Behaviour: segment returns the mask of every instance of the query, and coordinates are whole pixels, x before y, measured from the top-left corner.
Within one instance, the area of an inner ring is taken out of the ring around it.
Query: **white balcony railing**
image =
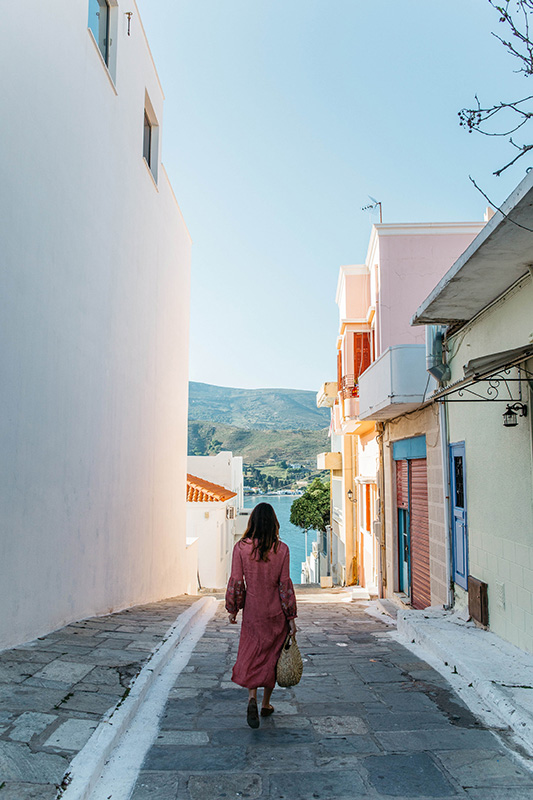
[[[342,454],[339,452],[325,452],[323,453],[317,454],[317,469],[322,470],[342,470]]]
[[[417,408],[424,400],[424,396],[431,393],[431,387],[428,383],[428,377],[433,382],[426,370],[425,345],[397,345],[389,348],[375,361],[371,364],[359,378],[359,418],[363,420],[367,419],[383,420],[390,419]]]

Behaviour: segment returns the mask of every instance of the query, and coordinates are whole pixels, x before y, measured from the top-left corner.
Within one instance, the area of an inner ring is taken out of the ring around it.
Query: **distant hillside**
[[[222,387],[196,382],[189,382],[189,420],[222,423],[246,430],[256,430],[297,431],[301,430],[316,431],[329,427],[330,419],[329,409],[316,408],[316,394],[311,391],[286,389],[260,389],[254,390]]]
[[[327,429],[310,431],[296,430],[244,430],[231,425],[191,420],[188,427],[188,451],[190,455],[213,455],[223,450],[230,450],[236,455],[243,456],[246,464],[260,464],[268,462],[296,462],[316,469],[316,454],[330,449]]]

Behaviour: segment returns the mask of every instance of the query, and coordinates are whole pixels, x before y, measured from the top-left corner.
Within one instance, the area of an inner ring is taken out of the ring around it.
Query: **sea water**
[[[285,495],[245,495],[244,500],[244,508],[252,508],[260,502],[270,503],[273,507],[280,523],[280,539],[287,544],[290,550],[290,572],[293,583],[301,583],[301,565],[305,558],[305,533],[302,529],[290,523],[290,512],[292,503],[297,496]],[[312,544],[318,538],[315,530],[309,530],[307,536],[308,548],[307,555],[311,554]]]

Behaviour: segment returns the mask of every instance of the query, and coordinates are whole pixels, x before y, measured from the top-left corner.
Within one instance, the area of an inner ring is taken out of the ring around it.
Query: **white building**
[[[236,496],[234,504],[238,510],[243,508],[243,457],[235,456],[229,451],[221,451],[215,456],[187,456],[187,471],[204,479],[221,485],[235,492]]]
[[[242,514],[243,496],[243,458],[233,456],[231,452],[223,451],[216,456],[188,456],[187,497],[187,534],[189,543],[198,549],[198,580],[199,588],[220,589],[225,587],[231,570],[231,557],[234,543],[244,532],[249,512]]]
[[[1,430],[0,481],[0,649],[41,635],[71,621],[196,589],[186,569],[185,500],[190,238],[160,158],[163,94],[135,3],[112,0],[57,0],[52,9],[40,0],[28,0],[22,12],[15,4],[3,6],[0,66],[7,79],[2,84],[0,239],[2,243],[0,307]]]

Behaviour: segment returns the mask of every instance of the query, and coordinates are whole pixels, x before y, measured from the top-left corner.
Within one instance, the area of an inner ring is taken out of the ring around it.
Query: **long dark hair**
[[[279,523],[272,505],[262,502],[255,506],[250,515],[246,530],[242,538],[245,539],[251,539],[254,545],[252,551],[252,555],[259,554],[259,560],[268,561],[268,553],[273,548],[276,553],[280,544],[279,533]]]

